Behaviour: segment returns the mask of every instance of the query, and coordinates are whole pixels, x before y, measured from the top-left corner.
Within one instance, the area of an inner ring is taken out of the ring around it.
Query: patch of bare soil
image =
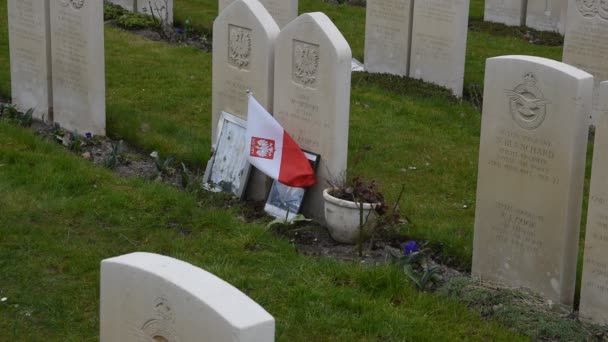
[[[297,246],[297,250],[303,254],[307,255],[325,257],[331,257],[339,260],[359,262],[365,264],[375,265],[387,263],[391,261],[391,256],[388,247],[398,250],[403,250],[403,246],[409,239],[404,236],[395,237],[391,239],[373,239],[363,244],[363,256],[359,257],[357,245],[346,245],[335,242],[324,227],[318,226],[314,226],[303,229],[296,229],[283,233],[289,240]]]
[[[278,232],[295,245],[298,252],[307,255],[317,257],[327,257],[348,262],[355,262],[371,266],[391,263],[395,260],[393,255],[403,255],[405,244],[413,240],[405,235],[395,235],[388,237],[379,237],[371,239],[363,244],[363,254],[360,258],[357,245],[348,245],[340,244],[333,240],[326,228],[319,225],[309,226]],[[428,259],[429,266],[439,266],[441,275],[443,279],[442,283],[452,278],[463,276],[463,273],[454,268],[439,263],[430,255]],[[425,245],[418,242],[421,248]]]
[[[129,177],[138,176],[147,179],[158,180],[180,188],[181,182],[181,174],[171,167],[165,169],[161,171],[157,166],[157,159],[128,144],[123,141],[116,141],[106,137],[91,137],[91,138],[76,136],[69,132],[59,129],[52,125],[40,121],[34,120],[31,128],[39,135],[57,142],[95,164],[105,166],[113,159],[113,155],[115,155],[115,166],[109,167],[120,176],[125,177]]]

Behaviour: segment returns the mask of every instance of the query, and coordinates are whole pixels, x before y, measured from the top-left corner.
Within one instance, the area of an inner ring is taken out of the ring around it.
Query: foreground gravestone
[[[600,88],[600,113],[595,133],[594,147],[588,211],[585,244],[579,313],[580,318],[604,325],[608,324],[608,179],[606,175],[608,171],[608,159],[606,155],[608,148],[608,82],[603,82]]]
[[[218,0],[218,14],[222,12],[228,5],[234,1],[235,0]]]
[[[298,13],[298,0],[259,0],[262,4],[267,10],[280,28],[284,27],[290,22],[297,17]],[[219,0],[218,4],[219,12],[223,11],[230,4],[236,0]]]
[[[485,0],[484,7],[484,21],[500,23],[510,26],[521,26],[525,25],[527,0]],[[542,1],[540,0],[529,0],[532,1]]]
[[[320,154],[320,163],[317,168],[317,184],[308,190],[302,209],[304,215],[324,223],[323,189],[328,186],[328,181],[334,181],[344,176],[347,164],[351,72],[352,56],[350,47],[340,32],[325,14],[318,12],[303,14],[286,26],[281,32],[275,45],[274,94],[274,116],[299,145],[303,149],[316,154]]]
[[[33,115],[37,119],[52,121],[52,98],[50,53],[49,10],[49,0],[8,0],[8,9],[11,82],[12,102],[20,110],[24,112],[31,108],[35,109]]]
[[[251,90],[259,103],[272,113],[273,101],[274,44],[279,32],[278,27],[266,9],[256,0],[237,0],[231,4],[216,18],[214,25],[213,46],[212,105],[212,142],[216,143],[218,119],[223,111],[234,115],[247,121],[248,98],[245,91]],[[269,179],[255,169],[248,186],[247,195],[250,199],[264,200],[271,184]]]
[[[156,254],[144,253],[133,253],[101,261],[100,313],[100,342],[129,341],[160,341],[175,342],[179,341],[254,342],[267,342],[274,341],[275,322],[272,316],[247,296],[221,279],[203,270],[185,262]]]
[[[414,1],[410,0],[368,0],[366,4],[365,54],[365,70],[372,73],[386,73],[404,76],[408,75],[411,36],[412,14]]]
[[[155,16],[155,17],[160,19],[163,22],[170,25],[173,23],[173,0],[137,0],[137,12]]]
[[[426,1],[415,1],[411,51],[410,77],[437,84],[450,89],[454,95],[461,97],[463,92],[464,72],[468,26],[469,0],[454,0],[450,1],[440,0],[428,0]]]
[[[598,111],[598,88],[599,82],[608,80],[608,64],[607,60],[608,52],[608,2],[604,0],[569,0],[569,7],[566,23],[563,57],[563,62],[569,64],[586,71],[593,75],[596,83],[593,103],[594,107],[590,117],[592,125],[596,122],[595,117]]]
[[[566,64],[542,58],[526,56],[506,56],[487,59],[486,68],[476,204],[472,275],[483,280],[496,281],[514,287],[524,287],[534,290],[550,301],[572,305],[574,296],[579,229],[582,204],[587,136],[586,114],[591,105],[593,78],[587,73]]]
[[[530,0],[527,2],[526,21],[526,26],[541,31],[559,32],[559,33],[564,34],[568,5],[568,0]]]
[[[63,127],[71,131],[76,131],[81,134],[90,133],[97,135],[105,135],[105,82],[103,2],[91,0],[51,0],[50,5],[52,53],[53,99],[54,121]]]

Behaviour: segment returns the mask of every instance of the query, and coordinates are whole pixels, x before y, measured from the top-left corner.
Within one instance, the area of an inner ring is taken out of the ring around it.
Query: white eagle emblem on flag
[[[267,159],[273,159],[275,151],[275,142],[274,140],[255,137],[252,137],[251,144],[251,148],[250,155],[253,157],[257,157]]]

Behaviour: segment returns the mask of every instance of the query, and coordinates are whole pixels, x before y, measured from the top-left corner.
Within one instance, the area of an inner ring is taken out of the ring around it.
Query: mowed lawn
[[[99,263],[101,259],[135,251],[148,251],[173,256],[205,268],[232,283],[261,304],[277,319],[277,339],[287,341],[342,340],[452,340],[457,339],[512,340],[518,337],[493,322],[487,322],[458,303],[428,294],[418,293],[400,271],[390,266],[374,268],[300,256],[286,240],[275,237],[261,225],[241,222],[239,209],[223,209],[212,197],[201,200],[163,185],[138,179],[121,179],[24,130],[0,121],[0,296],[8,297],[7,303],[0,306],[0,335],[19,340],[95,340],[97,334]],[[353,75],[349,141],[349,172],[378,180],[390,200],[395,198],[403,184],[406,192],[399,208],[412,222],[404,231],[415,239],[425,240],[454,264],[466,269],[471,263],[480,114],[474,106],[432,91],[422,94],[412,83],[396,78]],[[186,162],[193,168],[203,168],[210,154],[211,54],[191,47],[179,47],[149,40],[108,26],[105,31],[108,136],[126,140],[148,152],[154,150]],[[481,32],[469,32],[465,87],[482,89],[485,58],[507,54],[530,54],[560,60],[562,48],[532,45],[518,37],[495,36]],[[300,0],[300,12],[323,11],[335,22],[351,45],[354,57],[363,60],[365,10],[358,7],[326,4],[319,0]],[[216,0],[175,0],[176,23],[190,19],[198,29],[209,32],[218,7]],[[6,0],[0,0],[0,95],[10,97]],[[483,2],[476,0],[471,5],[471,18],[480,18],[483,13]]]
[[[441,95],[422,95],[399,82],[376,82],[360,76],[353,76],[349,141],[349,172],[378,180],[389,199],[396,198],[401,185],[405,185],[405,195],[401,204],[402,212],[412,220],[407,232],[415,238],[428,241],[458,265],[466,268],[470,266],[480,119],[480,112],[467,102],[455,102]],[[189,47],[170,46],[161,42],[153,42],[118,29],[105,28],[108,135],[123,139],[148,151],[157,150],[163,155],[173,155],[195,168],[202,168],[206,163],[210,152],[211,54]],[[529,54],[557,59],[561,58],[561,48],[533,45],[518,37],[495,36],[480,32],[469,32],[466,69],[465,88],[482,89],[485,58],[507,54]],[[319,0],[301,0],[300,11],[324,11],[342,31],[352,47],[354,56],[363,60],[365,10],[360,7],[327,4]],[[217,8],[216,0],[175,0],[176,20],[178,24],[188,19],[200,30],[210,30]],[[0,65],[8,65],[0,70],[0,94],[10,95],[6,17],[6,0],[2,0],[0,34]],[[479,20],[483,11],[483,2],[476,0],[471,5],[471,17]],[[411,166],[416,167],[416,172],[402,172]],[[368,144],[372,149],[361,155]]]

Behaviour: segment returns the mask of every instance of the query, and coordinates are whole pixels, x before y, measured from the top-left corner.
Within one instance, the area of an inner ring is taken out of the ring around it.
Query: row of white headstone
[[[34,108],[34,118],[57,123],[68,130],[105,136],[105,79],[103,13],[102,1],[86,0],[8,0],[9,41],[10,49],[12,101],[20,110],[25,111]]]
[[[527,25],[534,28],[552,30],[565,34],[563,57],[562,61],[581,69],[593,75],[595,79],[595,89],[590,120],[591,125],[597,123],[596,117],[599,113],[599,98],[598,94],[600,82],[608,80],[608,18],[608,1],[599,0],[486,0],[484,20],[512,25],[523,25],[527,12]]]
[[[449,89],[458,97],[462,96],[467,39],[469,6],[469,0],[367,0],[366,11],[365,54],[365,70],[372,73],[385,73],[415,78],[440,85]]]
[[[472,273],[474,277],[532,289],[553,303],[573,304],[574,298],[588,136],[588,114],[591,110],[594,83],[593,76],[570,65],[543,58],[524,56],[505,56],[487,59],[486,67],[475,218],[475,228]],[[580,306],[580,318],[603,324],[608,322],[608,159],[608,81],[601,86],[600,118],[596,131],[587,221]]]
[[[366,4],[365,71],[376,73],[385,73],[416,78],[443,86],[449,89],[457,96],[462,97],[467,35],[469,0],[460,0],[447,2],[443,0],[416,1],[412,0],[368,0]],[[281,29],[298,16],[298,0],[259,0],[269,12]],[[223,10],[235,0],[219,0],[219,11]]]
[[[254,301],[234,287],[216,276],[190,264],[179,260],[151,253],[133,253],[101,261],[100,308],[100,342],[133,341],[185,342],[190,341],[238,342],[274,342],[275,322],[273,317]]]
[[[558,32],[564,35],[565,29],[566,16],[568,5],[568,0],[485,0],[484,17],[485,21],[501,23],[510,26],[527,26],[541,31]]]
[[[256,98],[277,120],[303,149],[321,155],[320,163],[317,168],[317,184],[309,189],[303,207],[304,214],[324,223],[322,192],[328,181],[343,176],[346,169],[348,145],[351,69],[351,49],[340,32],[326,15],[320,12],[303,14],[280,29],[264,6],[257,0],[236,0],[222,10],[216,19],[213,26],[212,141],[216,141],[218,121],[222,110],[247,121],[247,101],[246,90],[250,89]],[[254,176],[249,185],[249,198],[264,199],[268,189],[263,177]]]

